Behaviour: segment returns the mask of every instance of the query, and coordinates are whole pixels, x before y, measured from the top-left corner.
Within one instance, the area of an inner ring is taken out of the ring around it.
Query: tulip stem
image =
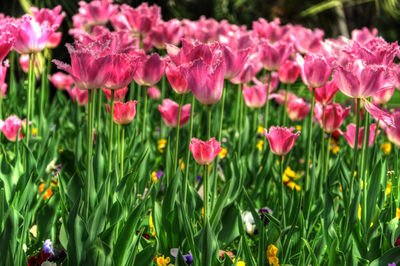
[[[176,171],[178,162],[179,141],[180,126],[180,122],[181,112],[184,96],[184,94],[182,94],[180,95],[178,113],[177,124],[177,128],[175,146],[175,150],[174,163],[174,167],[173,172],[175,175]]]
[[[287,116],[287,112],[288,96],[288,92],[290,88],[291,85],[290,84],[286,84],[285,89],[285,98],[284,102],[283,119],[283,126],[286,126]]]
[[[98,103],[97,108],[98,106],[97,113],[97,128],[99,132],[102,132],[101,128],[103,119],[101,117],[101,110],[103,103],[103,95],[102,90],[99,90],[98,97]]]
[[[32,74],[34,71],[34,63],[33,65],[34,59],[34,54],[30,54],[29,57],[29,61],[28,80],[28,90],[27,92],[28,104],[26,130],[27,130],[26,137],[26,142],[27,146],[29,145],[30,135],[30,128],[31,116],[32,106],[31,108],[32,102],[32,92],[31,94],[32,86]]]
[[[321,174],[319,180],[319,193],[322,193],[323,189],[323,183],[325,175],[325,105],[323,105],[322,108],[322,129],[321,148],[321,154],[320,159],[321,157],[321,162],[322,168],[320,168],[321,170]]]
[[[264,116],[265,121],[264,123],[264,127],[268,130],[269,111],[269,94],[271,83],[271,72],[268,71],[266,75],[266,76],[268,79],[268,83],[266,99],[265,118]]]
[[[236,103],[236,107],[235,122],[235,129],[234,131],[236,135],[236,130],[238,129],[239,125],[238,125],[240,109],[240,105],[241,91],[241,87],[239,82],[238,87]]]
[[[204,207],[204,226],[207,222],[208,216],[208,207],[209,203],[208,192],[209,191],[208,186],[208,167],[209,167],[208,165],[204,165],[204,185],[203,189]]]
[[[224,114],[225,96],[226,90],[226,86],[227,82],[225,79],[225,86],[223,88],[222,97],[220,113],[219,130],[218,137],[218,141],[222,142],[221,141],[222,135],[222,130]]]
[[[186,203],[187,191],[187,183],[189,171],[190,152],[190,151],[189,147],[187,150],[186,159],[185,176],[183,180],[183,203]],[[190,116],[190,121],[189,140],[189,145],[190,143],[192,138],[193,132],[193,120],[194,112],[195,98],[193,94],[192,95],[191,109]]]
[[[42,131],[42,121],[44,118],[43,114],[44,112],[44,100],[46,92],[46,88],[47,72],[47,67],[46,63],[47,55],[47,48],[45,48],[43,53],[44,55],[43,65],[41,82],[40,103],[40,107],[39,112],[40,110],[39,119],[39,124],[38,128]]]
[[[240,160],[241,150],[241,135],[242,129],[243,111],[243,103],[242,90],[240,89],[240,108],[239,118],[238,127],[239,132],[238,141],[238,157]],[[240,83],[238,84],[239,88],[241,88],[241,84]]]
[[[369,138],[370,133],[369,122],[369,113],[367,112],[364,119],[364,129],[363,142],[361,158],[361,165],[360,176],[363,180],[363,188],[362,195],[363,199],[362,210],[362,222],[365,228],[367,229],[366,213],[367,211],[367,200],[366,196],[367,188],[367,180],[366,163],[365,165],[367,154],[368,154]]]
[[[121,129],[122,133],[121,134],[121,138],[120,159],[120,178],[122,179],[124,176],[124,151],[125,133],[125,125],[121,125]]]
[[[211,105],[209,106],[207,106],[207,142],[211,137]]]
[[[94,89],[90,89],[89,92],[88,116],[88,137],[87,164],[87,170],[86,191],[86,217],[89,217],[90,204],[91,178],[91,167],[92,167],[91,163],[93,144],[93,110],[92,106],[93,106],[94,93]]]
[[[280,199],[283,224],[283,228],[287,227],[286,226],[286,215],[284,209],[285,209],[284,206],[284,183],[283,178],[284,170],[283,172],[284,165],[283,167],[284,161],[284,156],[281,156],[280,167],[280,180],[279,180],[281,192],[280,195]],[[283,243],[283,240],[282,241]]]
[[[164,73],[161,80],[161,100],[163,100],[165,95],[166,78],[166,76]],[[163,138],[164,136],[165,126],[163,122],[161,120],[160,133],[160,137]],[[189,118],[192,119],[192,118],[193,117]]]
[[[304,162],[306,170],[305,181],[305,187],[307,191],[308,189],[309,182],[310,176],[309,177],[310,170],[309,161],[310,159],[311,149],[312,131],[313,127],[312,127],[314,108],[315,104],[315,100],[314,91],[312,93],[312,100],[311,107],[308,124],[308,127],[307,134],[308,132],[307,139],[306,156]]]
[[[142,133],[142,140],[145,141],[146,137],[146,120],[147,106],[148,96],[146,91],[146,87],[145,89],[144,102],[143,116]]]
[[[353,159],[349,180],[350,178],[350,183],[349,196],[347,206],[347,213],[351,218],[350,214],[352,210],[350,209],[352,205],[351,203],[352,201],[353,194],[354,178],[355,180],[354,174],[356,169],[358,152],[358,139],[359,135],[360,119],[360,98],[357,98],[356,122],[356,127],[354,143],[353,152]],[[348,236],[350,232],[349,232],[351,224],[350,223],[350,218],[348,218],[346,223],[346,227],[345,236],[346,238]]]
[[[115,91],[113,90],[111,90],[111,94],[110,119],[110,125],[109,140],[109,144],[108,163],[108,174],[112,173],[111,172],[112,166],[111,168],[112,163],[112,159],[113,135],[113,127],[114,127],[113,123],[114,105],[114,95]]]

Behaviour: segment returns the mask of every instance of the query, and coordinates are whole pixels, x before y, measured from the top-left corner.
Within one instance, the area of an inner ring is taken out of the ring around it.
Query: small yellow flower
[[[43,200],[49,199],[53,194],[53,192],[51,188],[52,187],[48,187],[46,191],[43,195]],[[41,183],[38,188],[39,192],[40,195],[44,190],[46,185],[45,183]]]
[[[340,185],[339,189],[341,193],[342,191],[343,193],[343,187]]]
[[[180,158],[178,164],[181,164],[181,170],[183,171],[185,169],[185,165],[183,161],[182,162],[182,158]]]
[[[302,128],[301,125],[296,125],[296,127],[295,127],[297,131],[301,131]]]
[[[301,176],[291,169],[289,165],[285,170],[283,176],[282,175],[282,180],[286,186],[293,190],[296,189],[297,191],[301,191],[301,187],[294,182],[294,181],[298,180]]]
[[[240,259],[239,257],[236,265],[239,266],[245,266],[245,262],[240,260]],[[234,258],[233,257],[232,262],[235,263],[236,258]]]
[[[161,154],[162,153],[164,152],[165,145],[166,147],[167,140],[165,139],[160,139],[159,141],[158,139],[158,144],[157,148]]]
[[[386,155],[390,154],[392,147],[391,143],[390,142],[386,142],[382,144],[381,147],[381,148],[385,154],[388,154]]]
[[[258,126],[257,131],[258,134],[263,134],[264,132],[264,127],[262,126]]]
[[[37,128],[36,127],[32,129],[32,135],[35,136],[37,135]]]
[[[170,258],[168,257],[165,258],[164,256],[158,256],[160,257],[156,257],[156,260],[157,266],[168,266],[170,262]]]
[[[362,208],[360,204],[359,203],[358,214],[358,219],[361,220],[361,218]]]
[[[400,208],[396,208],[396,217],[400,218]]]
[[[353,177],[354,175],[354,177],[357,176],[357,171],[354,171]]]
[[[260,151],[262,151],[264,144],[264,140],[259,140],[256,145],[257,149]]]
[[[221,148],[221,150],[219,154],[218,153],[219,158],[223,159],[224,158],[226,157],[227,153],[227,148]]]
[[[151,231],[152,236],[155,237],[155,233],[153,221],[151,214],[149,217],[149,227]]]
[[[61,153],[65,150],[63,148],[59,148],[58,152]]]
[[[392,182],[390,181],[388,181],[386,189],[386,195],[389,195],[391,193],[392,187]]]
[[[293,190],[296,189],[296,191],[301,191],[301,187],[294,182],[292,181],[288,181],[290,182],[286,183],[286,186]]]
[[[364,184],[363,180],[361,180],[361,190],[363,190]]]
[[[270,265],[277,266],[279,266],[279,260],[277,256],[276,257],[277,253],[278,250],[276,246],[272,244],[270,244],[267,249],[267,250],[266,254]]]
[[[154,183],[157,184],[158,180],[157,175],[156,177],[156,173],[154,170],[151,174],[151,178]]]
[[[338,142],[331,138],[329,147],[330,151],[334,154],[337,154],[340,150],[340,146],[339,148]]]

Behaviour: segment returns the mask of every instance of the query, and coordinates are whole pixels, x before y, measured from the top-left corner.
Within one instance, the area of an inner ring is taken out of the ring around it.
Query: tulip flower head
[[[67,88],[66,90],[72,99],[73,101],[77,101],[78,105],[82,106],[87,104],[88,102],[88,90],[82,90],[77,87],[71,88],[73,89]]]
[[[266,41],[262,41],[261,44],[260,56],[260,60],[264,68],[268,70],[269,71],[274,71],[278,70],[281,66],[289,57],[293,50],[292,45],[287,43],[281,42],[279,42],[272,44]]]
[[[138,59],[138,65],[133,77],[136,83],[140,85],[148,86],[152,86],[156,84],[160,80],[164,73],[165,69],[165,62],[157,53],[153,53],[153,54],[149,56],[142,54]]]
[[[351,106],[344,109],[340,104],[335,103],[327,105],[325,107],[318,103],[317,103],[314,110],[314,115],[320,126],[327,133],[332,133],[337,130],[338,130],[341,125],[346,117],[348,116],[351,110]],[[325,108],[325,127],[323,128],[323,108]]]
[[[6,60],[3,65],[0,63],[0,97],[3,98],[4,98],[5,94],[6,94],[8,85],[5,82],[6,75],[8,66],[9,66],[8,60]]]
[[[377,29],[375,28],[374,28],[370,31],[368,28],[364,27],[360,30],[356,29],[351,32],[352,40],[354,40],[362,44],[376,37],[378,33]]]
[[[331,76],[332,68],[328,62],[328,60],[322,55],[318,54],[308,53],[304,58],[298,54],[296,60],[299,66],[301,71],[300,72],[303,83],[312,88],[319,88],[325,85],[325,84]]]
[[[304,99],[302,98],[296,98],[289,101],[288,100],[287,109],[288,117],[293,121],[298,121],[303,119],[307,116],[310,111],[311,107],[310,104],[306,103]]]
[[[160,90],[156,87],[154,86],[152,86],[148,88],[147,91],[148,96],[152,99],[155,100],[159,99],[161,96]]]
[[[267,86],[269,85],[260,84],[262,85],[254,85],[249,87],[245,84],[244,83],[243,90],[243,97],[246,104],[248,106],[252,108],[259,108],[265,105],[266,100]]]
[[[74,82],[71,76],[69,75],[67,75],[62,72],[58,72],[49,77],[50,82],[58,89],[62,90],[70,88],[73,84]]]
[[[129,124],[135,118],[136,112],[136,107],[137,101],[130,101],[125,103],[119,102],[114,102],[114,108],[113,119],[116,124],[122,125]],[[108,112],[110,113],[110,108],[108,104],[106,106]]]
[[[286,62],[282,64],[278,71],[279,80],[283,83],[287,84],[291,84],[295,82],[297,79],[300,73],[300,71],[299,67],[295,61],[287,60]]]
[[[389,87],[375,93],[372,97],[372,102],[378,104],[385,104],[390,101],[391,98],[395,90],[395,88],[393,87]]]
[[[5,23],[4,25],[0,25],[0,62],[2,62],[12,48],[15,42],[15,39],[13,35],[13,28],[11,22],[9,23]]]
[[[40,9],[40,10],[35,7],[31,7],[31,11],[33,15],[37,22],[41,25],[45,25],[45,23],[46,23],[55,30],[57,30],[61,24],[65,16],[65,12],[60,13],[61,11],[61,6],[59,5],[52,9],[52,10],[45,8]],[[61,40],[62,33],[60,32],[53,32],[55,33],[51,34],[47,42],[46,46],[50,48],[54,48],[57,47]]]
[[[73,24],[75,28],[79,28],[83,27],[83,29],[86,25],[90,26],[99,25],[105,25],[112,17],[118,13],[118,5],[112,5],[113,0],[94,0],[89,3],[82,1],[79,2],[79,13],[73,16]]]
[[[170,127],[177,127],[178,122],[179,106],[177,103],[169,99],[164,99],[161,106],[159,104],[158,109],[162,117],[165,124]],[[180,121],[180,126],[181,126],[185,125],[188,121],[190,117],[191,104],[186,104],[181,108]]]
[[[271,126],[268,133],[267,129],[264,129],[264,134],[267,138],[272,152],[277,155],[279,156],[283,156],[285,155],[292,149],[297,138],[300,134],[300,130],[294,134],[292,133],[294,129],[293,126],[289,129],[285,127],[277,127],[273,126]]]
[[[0,128],[3,133],[8,140],[14,142],[16,141],[18,135],[18,139],[22,139],[23,137],[22,133],[20,129],[24,122],[25,121],[20,120],[17,116],[13,115],[9,117],[4,121],[0,120]],[[19,129],[20,130],[19,135],[18,134]]]
[[[339,130],[339,133],[343,136],[344,136],[347,142],[351,148],[354,148],[355,139],[356,125],[354,124],[349,124],[347,127],[347,131],[345,132]],[[370,127],[370,132],[368,144],[371,147],[375,139],[375,134],[376,124],[371,124]],[[363,140],[364,131],[364,127],[360,127],[358,136],[357,147],[359,149],[361,149]],[[381,131],[378,131],[378,135],[379,133]]]
[[[314,94],[316,102],[321,103],[323,106],[332,102],[333,98],[338,91],[339,89],[334,81],[328,81],[323,87],[317,88],[314,89]]]
[[[192,138],[189,148],[196,162],[201,165],[207,165],[211,163],[212,163],[215,158],[219,153],[221,151],[220,142],[216,141],[215,138],[211,138],[210,140],[205,142],[206,141],[199,140],[201,139]]]
[[[115,90],[114,93],[114,101],[117,102],[121,102],[125,99],[126,95],[128,92],[128,87],[123,87],[125,88]],[[106,89],[104,88],[102,89],[108,101],[111,101],[111,93],[112,93],[110,89]]]
[[[386,133],[389,140],[390,141],[397,146],[400,146],[400,110],[395,110],[392,115],[394,120],[395,127],[389,127],[385,125],[383,127]]]

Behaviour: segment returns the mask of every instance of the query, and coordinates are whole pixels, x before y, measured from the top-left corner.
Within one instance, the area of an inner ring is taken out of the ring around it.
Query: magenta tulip
[[[241,72],[236,76],[230,80],[232,83],[237,84],[244,84],[249,83],[262,68],[262,64],[259,60],[259,56],[255,53],[256,54],[251,54],[248,58]]]
[[[115,90],[114,93],[114,101],[117,102],[121,102],[125,99],[126,95],[128,92],[128,87],[123,87],[125,88]],[[102,89],[108,101],[111,101],[111,98],[112,90],[103,88],[104,89]]]
[[[268,70],[269,71],[274,71],[278,70],[281,66],[289,57],[293,50],[292,45],[287,43],[281,42],[279,42],[272,44],[266,41],[261,41],[260,54],[260,60],[264,68]]]
[[[12,32],[13,32],[12,28],[11,20],[10,22],[3,25],[0,25],[0,62],[2,62],[12,48],[15,42],[15,39]]]
[[[197,100],[206,105],[210,105],[218,103],[222,95],[223,90],[224,74],[224,66],[223,62],[218,60],[212,65],[208,64],[202,59],[197,59],[190,67],[183,70],[182,73],[186,80],[190,89]]]
[[[73,101],[77,101],[78,105],[82,106],[87,104],[88,102],[88,90],[82,90],[77,87],[71,88],[73,89],[67,88],[66,90],[72,99]]]
[[[390,88],[386,88],[380,91],[375,93],[372,97],[372,102],[378,104],[385,104],[390,101],[391,98],[395,90],[395,88],[393,87],[388,87]]]
[[[275,42],[281,40],[283,36],[288,30],[289,29],[281,26],[280,25],[280,21],[278,17],[274,20],[268,23],[264,18],[259,18],[258,21],[254,21],[252,25],[253,30],[259,39],[265,39],[271,42]]]
[[[74,28],[79,24],[92,26],[95,25],[105,25],[109,20],[112,17],[118,12],[118,5],[112,5],[113,0],[95,0],[88,3],[81,1],[79,3],[79,14],[73,16]]]
[[[311,106],[309,105],[311,104],[306,103],[303,98],[294,98],[296,99],[291,99],[287,104],[287,113],[289,118],[293,121],[298,121],[303,119],[307,116],[310,111]]]
[[[278,73],[279,80],[283,83],[287,84],[291,84],[295,82],[297,79],[300,73],[300,71],[299,67],[295,61],[288,60],[284,63],[283,63],[281,67],[279,68]]]
[[[324,106],[318,103],[316,103],[314,111],[314,115],[320,126],[327,133],[332,133],[338,129],[349,114],[351,110],[351,106],[344,109],[340,104],[334,103],[325,106],[325,127],[323,128],[323,110]]]
[[[101,67],[106,68],[108,76],[104,85],[105,88],[110,89],[117,90],[128,86],[131,82],[135,74],[138,67],[139,57],[132,55],[128,53],[113,53],[108,56],[109,58],[108,63]],[[143,79],[148,79],[146,78],[152,79],[149,77],[143,77]],[[151,67],[150,65],[145,67]]]
[[[258,84],[251,86],[250,87],[245,84],[244,83],[243,90],[243,97],[246,104],[248,106],[252,108],[259,108],[265,105],[267,89],[268,85]]]
[[[157,53],[153,53],[151,56],[143,55],[139,57],[138,64],[137,68],[133,76],[135,82],[140,85],[149,86],[155,85],[159,81],[163,75],[165,70],[165,62]]]
[[[394,127],[388,127],[384,125],[383,126],[389,140],[390,141],[395,144],[395,145],[400,146],[400,110],[395,110],[392,115],[394,120]]]
[[[278,104],[283,105],[285,104],[285,98],[286,92],[283,90],[281,90],[277,93],[270,94],[269,99],[274,99]],[[294,94],[290,92],[289,92],[287,97],[287,101],[289,102],[295,99],[296,99],[300,98],[298,97]]]
[[[397,89],[400,89],[400,64],[393,64],[391,67],[390,71],[391,73],[393,86]]]
[[[113,121],[117,124],[122,125],[129,124],[135,118],[136,112],[136,107],[137,101],[130,101],[125,103],[119,102],[114,102],[114,106]],[[106,107],[108,112],[110,113],[110,107],[107,103]]]
[[[362,44],[376,37],[378,33],[377,29],[375,28],[374,28],[370,31],[368,28],[364,27],[360,30],[356,29],[351,32],[352,40],[354,40]]]
[[[185,94],[189,92],[190,92],[190,90],[187,83],[180,70],[180,68],[175,66],[175,65],[171,63],[167,65],[165,73],[168,80],[173,90],[178,94]]]
[[[304,58],[298,54],[296,60],[300,68],[300,72],[303,82],[308,86],[312,88],[319,88],[325,85],[325,84],[331,76],[332,68],[329,64],[327,60],[324,56],[318,54],[308,53]]]
[[[179,106],[177,103],[169,99],[164,99],[161,106],[159,104],[158,109],[162,117],[165,124],[169,127],[177,127],[178,122]],[[187,104],[183,106],[182,106],[181,110],[180,119],[180,125],[181,127],[186,124],[189,120],[190,116],[191,104]]]
[[[314,89],[314,94],[316,102],[317,102],[323,105],[326,105],[332,102],[333,98],[338,91],[339,89],[336,84],[335,81],[328,81],[323,87],[317,88]]]
[[[349,124],[347,127],[347,131],[345,132],[339,130],[339,133],[344,136],[347,142],[351,148],[354,148],[355,139],[356,125],[354,124]],[[373,143],[375,138],[375,134],[376,124],[371,124],[370,127],[370,132],[368,146],[372,146]],[[358,149],[361,149],[363,140],[364,127],[360,127],[359,130],[357,146]],[[379,130],[378,133],[379,135]]]
[[[170,44],[177,45],[180,43],[183,33],[182,27],[180,21],[176,19],[171,20],[166,22],[161,21],[155,26],[151,30],[144,41],[145,43],[149,41],[150,45],[155,47],[158,49],[165,49],[166,44]]]
[[[225,67],[225,76],[224,74],[225,79],[231,79],[238,75],[243,69],[248,57],[250,50],[250,49],[233,50],[232,48],[227,45],[222,45],[222,49]]]
[[[160,90],[156,87],[154,86],[152,86],[148,88],[147,91],[148,96],[152,99],[155,100],[159,99],[161,96]]]
[[[206,141],[199,140],[201,139],[192,138],[190,143],[189,148],[196,162],[201,165],[207,165],[211,163],[212,163],[215,158],[220,152],[222,150],[220,146],[220,142],[216,141],[215,138],[211,138],[210,140],[205,142]]]
[[[74,82],[71,76],[69,75],[67,75],[61,72],[58,72],[49,77],[50,82],[58,89],[63,90],[69,88],[73,85]]]
[[[5,64],[0,63],[0,91],[1,93],[0,95],[3,99],[5,95],[6,94],[8,85],[5,82],[6,75],[8,66],[8,60],[7,60],[3,63]]]
[[[323,31],[319,29],[312,30],[304,27],[300,25],[297,25],[292,28],[290,32],[292,36],[292,40],[294,43],[296,50],[301,53],[313,53],[317,52],[321,49],[322,43],[322,39],[324,35]]]
[[[65,16],[65,11],[60,14],[61,10],[61,6],[59,5],[52,9],[43,8],[39,10],[35,6],[30,9],[33,15],[37,22],[41,25],[45,25],[46,23],[55,30],[57,30],[61,24]],[[50,48],[54,48],[57,47],[61,40],[62,33],[60,32],[54,32],[49,38],[47,42],[46,46]]]
[[[15,40],[14,47],[13,45],[14,50],[21,54],[25,54],[36,53],[42,51],[45,47],[50,36],[53,34],[56,27],[55,26],[51,26],[46,22],[41,25],[32,17],[28,15],[24,15],[24,16],[16,20],[15,22],[17,26],[14,28],[13,33]]]
[[[273,153],[279,156],[283,156],[285,155],[292,149],[297,138],[300,134],[301,132],[299,131],[294,134],[292,133],[294,129],[293,126],[289,129],[285,127],[277,127],[274,126],[270,127],[269,131],[268,133],[267,129],[264,129],[264,133],[268,140],[272,153]]]
[[[22,132],[21,134],[22,128],[19,134],[18,133],[18,132],[25,121],[20,120],[17,116],[13,115],[9,117],[4,121],[0,120],[0,128],[3,133],[8,140],[14,142],[16,141],[18,135],[18,139],[22,139],[23,137]]]

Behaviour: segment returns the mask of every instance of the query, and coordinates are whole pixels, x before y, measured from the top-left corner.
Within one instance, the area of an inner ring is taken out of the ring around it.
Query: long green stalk
[[[184,94],[181,94],[180,96],[178,112],[177,127],[176,135],[175,148],[174,164],[173,167],[174,167],[173,171],[174,175],[176,172],[178,161],[179,142],[180,124],[181,111],[184,97]]]
[[[241,137],[242,129],[243,111],[243,103],[242,90],[240,88],[240,107],[238,126],[239,135],[238,138],[238,146],[237,148],[238,158],[240,158],[241,152],[241,143],[242,135]],[[238,86],[241,88],[241,84],[239,82]]]
[[[268,78],[268,83],[266,99],[266,104],[264,117],[265,123],[264,121],[264,126],[267,130],[269,129],[268,125],[269,117],[269,95],[271,83],[271,72],[268,71],[266,75],[266,78]]]
[[[44,54],[42,74],[41,83],[40,101],[39,112],[40,112],[39,117],[39,125],[38,127],[41,131],[42,129],[42,121],[44,118],[44,106],[46,90],[46,84],[47,84],[46,80],[48,79],[47,76],[47,66],[46,62],[47,56],[47,48],[45,48],[43,54]]]
[[[26,144],[29,145],[30,135],[30,123],[32,119],[31,118],[32,114],[31,113],[32,109],[31,104],[32,106],[32,91],[31,93],[32,87],[32,74],[34,71],[34,54],[30,54],[29,57],[29,61],[28,80],[28,89],[27,96],[28,100],[27,107],[28,108],[27,112],[27,116],[26,131],[27,129],[26,138]]]
[[[305,181],[305,186],[306,190],[308,190],[310,175],[310,168],[309,163],[311,151],[312,130],[313,115],[314,111],[315,101],[314,91],[312,94],[312,100],[310,113],[309,117],[307,133],[308,133],[307,138],[306,156],[304,162],[306,170]]]
[[[186,203],[187,191],[187,184],[189,171],[190,153],[189,146],[187,146],[186,161],[185,160],[186,165],[185,170],[185,175],[183,181],[183,202]],[[192,95],[191,107],[190,120],[189,138],[189,142],[190,144],[193,134],[193,118],[194,114],[195,98],[193,94]]]
[[[142,133],[142,140],[145,141],[146,137],[146,119],[147,109],[147,105],[148,97],[146,87],[144,89],[145,94],[144,92],[144,101],[143,116]]]
[[[368,147],[370,130],[369,125],[369,114],[367,111],[364,120],[364,129],[363,142],[361,158],[361,163],[360,178],[362,178],[363,182],[363,186],[362,197],[363,201],[362,208],[362,223],[367,230],[366,212],[367,214],[367,173],[365,167],[366,169],[366,160],[368,152]]]
[[[280,175],[279,179],[280,187],[280,196],[279,194],[280,202],[280,208],[282,213],[283,227],[284,229],[286,226],[286,218],[285,207],[284,203],[285,199],[284,193],[285,193],[284,189],[283,176],[284,173],[283,168],[284,160],[284,156],[281,156],[280,167]]]
[[[122,179],[124,176],[124,152],[125,134],[125,125],[121,125],[121,131],[122,129],[121,138],[121,146],[120,153],[121,151],[120,160],[120,178]]]
[[[166,75],[165,74],[162,76],[161,83],[161,100],[163,100],[165,96],[166,79]],[[162,139],[164,137],[165,127],[164,123],[161,120],[160,131],[160,135]]]
[[[95,89],[90,89],[89,92],[88,114],[88,137],[87,142],[88,140],[87,159],[87,170],[86,191],[86,217],[89,217],[90,207],[90,203],[91,179],[92,158],[93,144],[93,110],[92,106],[93,106],[94,95]]]
[[[111,100],[110,105],[111,103],[110,109],[111,107],[110,114],[110,122],[109,142],[108,161],[108,174],[112,173],[111,172],[112,166],[112,157],[113,139],[113,130],[114,124],[113,120],[114,108],[114,90],[111,90]]]
[[[325,174],[325,109],[326,111],[325,105],[323,105],[322,122],[322,129],[321,148],[321,154],[320,159],[321,157],[321,162],[322,168],[320,168],[322,172],[318,181],[319,183],[319,193],[322,193],[323,186]]]

